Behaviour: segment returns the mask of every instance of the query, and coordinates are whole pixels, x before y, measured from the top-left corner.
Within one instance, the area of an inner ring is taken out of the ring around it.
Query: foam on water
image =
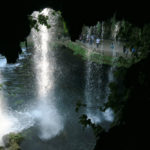
[[[40,126],[41,131],[40,129],[39,137],[44,140],[47,140],[52,138],[59,134],[63,129],[63,123],[62,119],[59,114],[55,106],[51,104],[49,104],[46,102],[42,103],[44,102],[39,102],[39,104],[37,104],[36,109],[31,112],[33,117],[34,117],[35,120],[37,125]]]
[[[9,134],[10,133],[18,133],[23,131],[24,130],[29,128],[34,125],[34,119],[29,112],[22,112],[8,111],[7,113],[5,112],[0,112],[0,123],[1,121],[0,126],[0,145],[3,145],[2,137],[5,135]]]
[[[110,121],[108,122],[112,122],[114,119],[114,111],[113,113],[112,109],[108,108],[108,110],[107,108],[105,112],[103,112],[103,113],[105,120]]]
[[[98,124],[103,122],[104,121],[113,122],[114,118],[114,112],[112,111],[113,110],[109,108],[104,111],[106,112],[100,112],[98,109],[97,113],[91,113],[91,111],[87,112],[87,116],[89,120],[90,119],[92,123]]]

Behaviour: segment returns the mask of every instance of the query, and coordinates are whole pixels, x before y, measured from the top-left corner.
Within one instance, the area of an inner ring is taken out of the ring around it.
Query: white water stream
[[[33,112],[36,117],[38,123],[40,128],[40,134],[39,136],[43,139],[47,139],[51,138],[55,136],[62,131],[63,127],[63,122],[61,116],[56,108],[54,98],[53,91],[55,83],[54,82],[54,76],[53,74],[56,66],[55,62],[55,58],[53,56],[53,51],[50,46],[50,42],[53,40],[55,25],[57,22],[57,16],[52,16],[53,10],[47,8],[40,12],[33,12],[32,17],[33,15],[36,19],[40,13],[41,14],[45,16],[49,16],[49,18],[48,22],[51,26],[50,30],[44,25],[39,24],[39,31],[35,30],[37,29],[32,29],[31,33],[34,44],[34,56],[33,61],[34,59],[34,65],[36,80],[36,90],[38,103],[36,107],[39,108],[34,111]]]

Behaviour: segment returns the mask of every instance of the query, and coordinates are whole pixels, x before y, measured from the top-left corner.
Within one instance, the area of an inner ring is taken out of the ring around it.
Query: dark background
[[[83,24],[88,25],[94,25],[98,21],[106,20],[113,16],[114,13],[116,13],[118,19],[125,19],[138,26],[143,26],[143,24],[148,23],[150,19],[149,10],[149,5],[143,2],[138,2],[130,3],[133,1],[121,1],[119,2],[115,1],[111,2],[107,0],[99,1],[92,0],[88,1],[74,0],[76,1],[50,0],[40,0],[12,1],[4,0],[6,1],[1,1],[0,6],[0,52],[7,57],[7,62],[11,63],[15,62],[18,55],[18,51],[20,53],[19,42],[25,40],[30,31],[29,24],[27,16],[31,14],[34,10],[38,10],[45,7],[51,7],[57,10],[61,10],[63,16],[67,23],[70,33],[72,39],[75,40],[79,35],[81,31]]]

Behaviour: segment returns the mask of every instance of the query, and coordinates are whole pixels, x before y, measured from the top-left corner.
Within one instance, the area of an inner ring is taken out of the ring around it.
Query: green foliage
[[[30,28],[34,28],[37,23],[37,20],[32,17],[34,16],[30,16],[28,17],[30,24]]]
[[[21,150],[20,145],[24,138],[23,138],[22,134],[18,133],[19,134],[14,133],[10,133],[10,134],[4,136],[3,141],[4,139],[5,146],[7,150]]]
[[[112,108],[116,114],[121,108],[122,99],[122,95],[123,97],[122,93],[120,93],[118,89],[118,85],[114,82],[112,82],[112,84],[111,82],[109,86],[111,90],[111,92],[109,96],[109,101],[106,103],[105,103],[104,107],[105,105],[105,110],[108,108]]]
[[[127,61],[124,57],[120,56],[117,61],[119,62],[117,63],[121,63],[126,64],[127,62]]]
[[[32,16],[27,17],[29,18],[30,26],[30,28],[33,28],[37,30],[38,32],[39,30],[39,24],[44,25],[49,29],[51,26],[52,25],[48,24],[48,21],[49,17],[42,14],[39,14],[37,18],[36,18]]]
[[[97,125],[91,122],[91,119],[88,119],[87,115],[83,114],[84,115],[80,116],[79,120],[80,119],[79,121],[83,126],[85,128],[88,126],[92,127],[93,130],[96,137],[98,137],[99,134],[101,134],[99,133],[103,131],[103,128],[99,125],[97,123]]]
[[[48,21],[49,17],[47,16],[45,16],[41,14],[39,15],[38,16],[38,21],[41,25],[45,25],[48,29],[51,27],[48,23]]]
[[[87,115],[83,114],[82,117],[81,115],[79,119],[81,120],[79,122],[85,127],[89,126],[93,125],[92,124],[91,120],[87,118]]]
[[[142,28],[144,29],[138,28],[136,27],[131,24],[130,23],[123,20],[120,24],[121,24],[120,30],[117,38],[125,42],[125,46],[130,49],[135,48],[137,52],[135,56],[131,58],[119,57],[114,61],[114,60],[109,58],[108,60],[110,60],[113,65],[115,65],[119,67],[114,73],[116,80],[109,85],[110,89],[110,94],[108,99],[110,99],[101,107],[99,107],[101,111],[105,111],[106,109],[110,108],[114,111],[115,115],[115,120],[113,124],[113,126],[126,123],[124,120],[125,115],[124,110],[128,110],[128,104],[132,102],[129,102],[130,99],[132,101],[133,94],[137,95],[138,95],[138,93],[136,94],[136,90],[134,90],[134,88],[138,89],[138,86],[144,87],[142,86],[148,87],[148,86],[145,81],[149,81],[145,74],[141,72],[137,73],[137,77],[135,78],[138,80],[133,82],[137,83],[132,88],[132,84],[129,88],[125,87],[127,86],[125,82],[126,80],[128,70],[120,66],[124,66],[128,68],[134,63],[141,61],[141,59],[145,58],[149,52],[150,48],[150,25],[147,25]],[[96,135],[100,135],[98,134],[103,130],[101,126],[96,125],[93,123],[91,121],[87,116],[87,115],[83,114],[80,118],[80,122],[84,127],[91,126]],[[91,60],[98,63],[106,56],[101,56],[100,54],[94,52],[90,55],[90,60]],[[110,33],[109,32],[110,22],[108,21],[109,22],[105,22],[106,32]],[[76,111],[78,112],[80,107],[87,107],[79,102],[77,105]],[[111,21],[112,28],[116,21],[114,17]],[[142,97],[149,97],[146,95],[141,95],[143,96],[138,99],[145,99]],[[84,56],[86,57],[85,58],[89,60],[89,57]],[[133,99],[134,102],[136,102],[136,99]],[[144,92],[145,94],[145,90],[143,90]],[[145,103],[144,106],[145,108]]]
[[[121,25],[120,30],[117,37],[119,39],[125,41],[125,46],[130,49],[134,48],[136,49],[136,53],[135,54],[136,58],[144,59],[148,55],[150,47],[150,39],[149,41],[150,35],[150,24],[145,25],[143,28],[139,28],[134,26],[128,22],[123,20],[122,22],[121,20]]]
[[[128,22],[124,20],[122,20],[120,24],[120,28],[119,32],[117,36],[117,39],[121,40],[126,42],[126,46],[128,47],[128,43],[127,43],[129,40],[129,38],[132,32],[133,27],[132,24],[131,24]]]
[[[57,11],[57,14],[60,15],[63,13],[61,11]]]
[[[10,143],[16,143],[20,144],[23,140],[23,138],[22,134],[18,133],[20,134],[10,133],[12,134],[9,134]]]
[[[6,150],[21,150],[21,148],[17,143],[13,143],[11,146],[12,147],[10,147]]]
[[[118,40],[123,41],[126,47],[127,48],[131,50],[134,48],[136,49],[135,55],[136,59],[134,58],[129,60],[129,62],[127,59],[119,58],[116,62],[112,62],[116,64],[114,65],[121,66],[130,67],[133,63],[137,63],[138,62],[142,59],[146,58],[148,54],[150,51],[150,39],[149,41],[150,35],[150,24],[145,25],[143,28],[140,28],[135,26],[129,22],[124,20],[120,21],[117,21],[116,16],[116,14],[115,13],[111,19],[104,22],[105,31],[104,34],[104,39],[109,39],[111,34],[111,33],[115,28],[116,23],[118,23],[119,27],[119,30],[116,37],[117,39]],[[91,29],[95,30],[96,27],[96,34],[94,31],[94,33],[95,35],[100,34],[101,30],[101,24],[99,21],[96,26],[89,27],[84,25],[82,29],[82,35],[85,35],[89,33],[90,29]],[[107,61],[106,59],[107,64],[111,64],[109,60]],[[94,60],[96,60],[95,58]],[[104,61],[105,63],[105,60]]]
[[[126,69],[122,67],[118,67],[120,68],[116,68],[118,69],[114,71],[113,74],[116,79],[123,80],[122,78],[126,75],[127,69]]]
[[[88,56],[87,53],[88,50],[81,44],[76,42],[68,41],[66,42],[64,42],[63,45],[64,45],[70,49],[74,52],[74,55],[78,55],[82,57],[85,60],[87,60],[98,63],[99,64],[104,64],[113,65],[118,67],[122,66],[127,68],[131,66],[132,64],[137,62],[141,60],[140,58],[138,59],[131,57],[133,58],[129,58],[119,57],[115,58],[115,59],[111,56],[104,55],[98,52],[91,52]]]
[[[65,34],[68,34],[69,33],[68,30],[66,22],[65,22],[63,18],[63,25]]]
[[[56,16],[56,11],[53,11],[52,14],[54,16]]]
[[[86,49],[85,49],[78,44],[74,43],[70,41],[66,43],[66,46],[72,50],[74,51],[74,55],[81,55],[84,59],[86,56]]]
[[[2,89],[3,85],[1,83],[0,86],[0,91]]]
[[[80,116],[79,119],[79,123],[81,123],[84,128],[88,127],[89,126],[92,128],[94,133],[97,138],[99,134],[103,129],[100,125],[93,123],[92,123],[91,119],[88,118],[87,115],[84,114]],[[83,102],[79,101],[76,103],[76,112],[78,112],[81,107],[83,108],[87,107],[87,105],[82,103]],[[100,109],[100,107],[90,107],[89,110],[90,108],[93,109],[93,108],[96,109]]]
[[[20,47],[22,48],[26,47],[26,42],[24,41],[22,42],[20,42]]]

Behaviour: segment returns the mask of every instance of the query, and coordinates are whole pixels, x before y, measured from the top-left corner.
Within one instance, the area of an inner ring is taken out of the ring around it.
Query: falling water
[[[104,39],[104,22],[102,22],[102,27],[101,38]]]
[[[7,118],[4,112],[5,105],[4,102],[3,92],[1,86],[2,88],[2,82],[3,78],[2,80],[1,68],[5,66],[6,64],[6,59],[4,58],[0,55],[0,145],[2,145],[2,138],[7,132],[7,128],[12,125],[9,123],[11,123]]]
[[[99,107],[96,104],[96,99],[99,99],[99,95],[95,94],[98,92],[99,94],[99,91],[101,83],[101,79],[99,77],[95,83],[95,80],[93,78],[95,74],[97,74],[98,71],[100,71],[100,68],[91,62],[89,60],[86,64],[86,77],[85,94],[85,98],[87,107],[86,111],[88,118],[90,118],[92,122],[100,122],[99,113],[99,111],[94,107]],[[94,102],[94,106],[93,105]],[[97,86],[99,87],[96,87]]]
[[[118,33],[120,28],[119,23],[118,21],[117,23],[115,23],[114,27],[112,27],[111,35],[112,39],[113,47],[115,48],[111,48],[112,50],[112,54],[113,58],[117,57],[118,53],[117,55],[119,47],[118,48],[117,38],[116,40],[117,36]],[[113,59],[112,58],[112,60],[113,60]]]
[[[55,136],[63,129],[63,125],[60,114],[59,114],[57,109],[55,105],[55,100],[53,92],[54,92],[54,73],[56,65],[55,63],[54,52],[50,46],[50,44],[52,41],[55,34],[55,26],[57,22],[57,16],[52,15],[53,11],[54,10],[50,9],[47,8],[40,12],[33,12],[32,17],[33,15],[36,19],[40,13],[41,14],[45,16],[49,16],[51,18],[47,21],[51,26],[50,30],[44,25],[39,24],[39,31],[32,29],[31,33],[34,44],[34,66],[37,86],[36,90],[38,102],[37,108],[33,113],[36,118],[40,128],[40,138],[45,139],[49,139]]]
[[[87,62],[86,67],[86,78],[85,95],[85,99],[87,107],[86,112],[89,119],[91,119],[92,122],[97,123],[101,123],[104,121],[113,121],[113,113],[111,109],[106,110],[105,112],[101,112],[99,109],[99,107],[103,105],[108,99],[109,89],[109,84],[112,80],[112,73],[111,66],[108,70],[107,73],[107,77],[103,77],[105,71],[104,66],[96,64],[91,62]],[[104,78],[109,78],[105,80],[107,81],[104,81]]]
[[[86,63],[86,72],[85,79],[86,83],[85,88],[85,99],[87,106],[86,113],[89,119],[91,119],[92,122],[97,123],[103,123],[101,122],[106,121],[110,122],[113,121],[113,113],[111,109],[107,109],[105,112],[101,112],[99,109],[100,105],[101,106],[107,101],[109,92],[109,84],[113,79],[112,71],[111,67],[109,67],[107,72],[107,76],[103,75],[105,74],[105,67],[102,65],[94,63],[89,60],[87,60]],[[101,43],[100,48],[102,53],[104,53],[104,22],[102,22]],[[89,57],[91,52],[93,52],[93,50],[88,48],[87,55]],[[104,81],[104,78],[106,79],[108,80]]]
[[[105,70],[104,71],[104,66],[94,63],[90,61],[87,61],[86,64],[86,74],[85,78],[86,83],[85,88],[85,101],[87,106],[86,111],[86,113],[89,119],[91,119],[92,122],[97,123],[101,123],[104,121],[113,121],[113,113],[111,109],[107,109],[105,112],[101,112],[99,109],[99,107],[103,105],[107,100],[108,98],[109,90],[108,86],[109,84],[112,80],[112,73],[111,66],[108,70],[107,73],[107,77],[103,77]],[[109,78],[105,81],[104,82],[104,78]],[[105,82],[107,83],[104,83]]]
[[[3,137],[4,136],[10,133],[18,133],[34,125],[34,123],[33,119],[31,115],[28,111],[24,111],[20,112],[13,110],[7,106],[6,99],[4,95],[5,91],[3,89],[3,83],[4,81],[2,71],[3,73],[3,70],[7,68],[7,69],[11,67],[10,66],[6,64],[6,58],[5,58],[0,55],[0,146],[3,145],[4,145],[4,143],[2,139]]]
[[[100,47],[102,55],[104,54],[104,31],[105,33],[104,28],[104,22],[102,22],[102,26],[100,27],[102,27],[101,32],[101,43]]]
[[[118,21],[115,25],[114,29],[112,31],[112,36],[115,41],[116,41],[116,38],[120,28],[119,23]]]

